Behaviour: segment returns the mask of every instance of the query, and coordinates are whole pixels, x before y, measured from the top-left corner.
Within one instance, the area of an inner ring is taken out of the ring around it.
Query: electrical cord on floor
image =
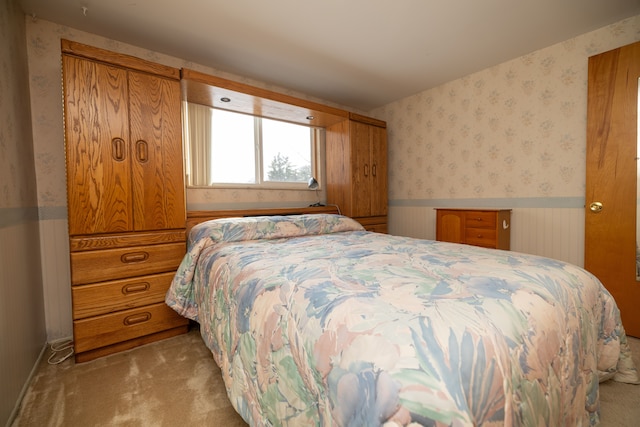
[[[48,361],[49,364],[54,365],[59,364],[71,357],[74,353],[73,340],[63,340],[59,342],[51,343],[50,347],[52,354],[49,356]]]

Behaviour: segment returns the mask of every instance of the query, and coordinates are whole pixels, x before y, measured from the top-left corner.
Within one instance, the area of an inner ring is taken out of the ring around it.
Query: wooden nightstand
[[[510,250],[510,219],[511,209],[436,209],[436,240],[457,243],[461,243],[490,248]]]

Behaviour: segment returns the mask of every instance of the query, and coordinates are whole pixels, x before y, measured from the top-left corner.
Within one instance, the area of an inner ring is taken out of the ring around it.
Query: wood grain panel
[[[128,178],[130,174],[128,119],[127,84],[126,70],[64,55],[63,60],[65,124],[65,142],[67,162],[67,188],[70,235],[129,231],[133,228],[132,215],[132,198]]]
[[[389,219],[385,216],[370,216],[368,217],[359,217],[353,218],[361,224],[368,231],[376,232],[381,233],[388,233],[388,228],[387,224]]]
[[[167,77],[177,80],[180,78],[180,70],[176,68],[156,63],[139,58],[79,43],[64,39],[61,39],[61,51],[64,53],[82,57],[93,60],[101,61],[127,68]]]
[[[325,157],[326,163],[329,167],[326,168],[326,185],[327,199],[330,203],[337,204],[345,215],[349,216],[353,216],[353,211],[351,199],[351,188],[352,184],[351,169],[351,153],[349,139],[349,121],[345,120],[327,128],[325,132],[326,147],[325,150]]]
[[[357,217],[362,217],[371,215],[371,197],[372,191],[371,176],[372,172],[370,134],[370,126],[360,122],[350,121],[350,133],[352,161],[351,165],[352,201],[352,210],[351,215]]]
[[[110,280],[176,270],[185,254],[185,244],[181,243],[166,244],[90,251],[71,253],[71,281],[73,285],[94,283],[106,280]]]
[[[159,231],[104,235],[94,235],[73,237],[69,239],[70,245],[70,250],[73,252],[115,248],[119,248],[146,245],[151,245],[163,243],[186,242],[183,228],[178,230],[165,230]]]
[[[614,297],[620,309],[623,322],[628,335],[640,337],[640,312],[636,309],[640,301],[640,285],[636,279],[636,204],[637,172],[638,80],[640,76],[640,43],[636,43],[589,58],[587,125],[587,161],[585,227],[585,267],[599,278]],[[589,207],[592,202],[601,202],[604,208],[599,212],[592,212]]]
[[[464,223],[465,215],[458,212],[452,212],[444,210],[437,210],[437,220],[436,239],[439,241],[458,243],[464,241],[464,235],[465,221]]]
[[[185,226],[185,198],[183,164],[180,98],[180,85],[176,81],[137,72],[129,72],[130,127],[132,150],[132,181],[134,205],[134,230],[139,231],[181,228]]]
[[[371,173],[371,210],[370,215],[374,216],[387,215],[388,211],[388,177],[387,168],[388,170],[387,136],[386,129],[378,126],[370,126],[370,132],[371,162],[372,166]]]
[[[79,353],[121,342],[188,324],[188,319],[182,317],[164,303],[159,303],[151,305],[90,318],[74,321],[74,329],[75,351]]]
[[[181,70],[183,88],[187,101],[222,109],[316,127],[327,127],[347,119],[349,115],[348,111],[306,100],[237,82],[187,69]],[[221,101],[221,98],[228,98],[232,101],[227,103]],[[311,115],[313,119],[308,119]]]
[[[122,310],[134,308],[154,303],[163,302],[167,291],[176,272],[165,273],[143,276],[128,279],[104,282],[97,284],[81,285],[72,287],[73,309],[73,319],[76,320],[88,317],[110,313]]]

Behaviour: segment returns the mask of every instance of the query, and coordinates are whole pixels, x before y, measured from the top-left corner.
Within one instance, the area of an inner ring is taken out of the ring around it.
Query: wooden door
[[[129,181],[130,172],[127,88],[127,75],[124,69],[66,55],[63,55],[64,106],[65,112],[65,144],[67,164],[67,186],[69,235],[122,232],[132,230],[132,199]]]
[[[464,212],[456,211],[450,211],[438,209],[436,215],[436,240],[440,241],[456,243],[464,243],[465,239],[464,231],[465,229],[465,216]]]
[[[371,175],[372,171],[371,156],[370,125],[354,121],[351,121],[350,128],[350,136],[352,147],[352,197],[353,209],[352,216],[357,217],[371,216]]]
[[[351,158],[351,150],[349,133],[350,127],[350,123],[348,119],[326,128],[325,138],[326,142],[325,158],[326,160],[326,180],[327,202],[339,206],[342,213],[348,216],[353,216],[351,190],[352,187],[351,180],[354,173]]]
[[[387,215],[388,203],[387,164],[387,146],[386,129],[375,126],[370,126],[371,138],[371,162],[372,166],[371,173],[371,216],[380,216]]]
[[[184,228],[186,223],[184,185],[180,99],[180,85],[178,81],[143,73],[129,71],[130,128],[132,151],[132,184],[134,203],[134,231]]]
[[[640,337],[640,310],[636,309],[640,301],[640,283],[636,279],[636,245],[637,127],[638,79],[640,75],[640,42],[589,58],[587,127],[585,239],[585,268],[597,276],[614,297],[620,309],[624,327],[629,335]]]

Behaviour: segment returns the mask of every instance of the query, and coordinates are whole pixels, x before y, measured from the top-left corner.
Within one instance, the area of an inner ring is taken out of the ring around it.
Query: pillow
[[[304,214],[300,215],[278,216],[264,216],[233,218],[225,218],[207,221],[196,225],[192,229],[189,236],[189,243],[190,247],[201,239],[206,238],[218,243],[227,242],[233,242],[247,240],[274,239],[324,234],[351,231],[364,231],[363,226],[351,218],[335,214]]]

